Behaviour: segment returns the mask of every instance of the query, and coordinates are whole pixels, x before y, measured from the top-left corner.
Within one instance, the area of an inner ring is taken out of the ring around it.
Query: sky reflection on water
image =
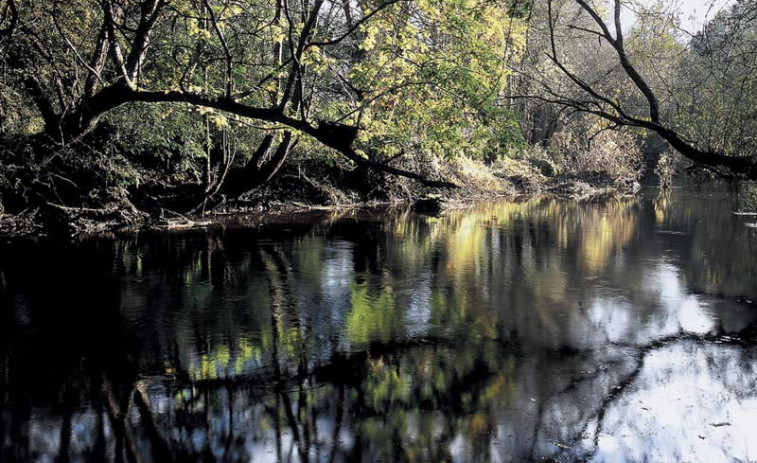
[[[474,461],[721,462],[757,460],[757,258],[757,230],[745,226],[748,218],[728,213],[735,208],[728,194],[678,192],[588,204],[541,199],[526,202],[489,204],[436,217],[394,212],[315,216],[298,223],[97,240],[63,246],[35,243],[2,246],[0,347],[1,461]]]

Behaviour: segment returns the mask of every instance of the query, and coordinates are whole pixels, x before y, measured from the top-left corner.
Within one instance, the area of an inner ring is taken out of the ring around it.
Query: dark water
[[[582,204],[549,200],[486,205],[436,218],[404,213],[323,215],[291,224],[93,240],[72,244],[19,243],[0,245],[0,400],[0,460],[53,462],[242,461],[264,462],[451,461],[745,462],[757,460],[757,229],[749,226],[757,217],[733,215],[734,201],[725,193],[676,190],[670,195]]]

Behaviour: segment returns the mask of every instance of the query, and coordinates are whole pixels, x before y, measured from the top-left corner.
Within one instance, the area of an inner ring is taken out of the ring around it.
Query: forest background
[[[6,229],[61,222],[135,226],[156,218],[193,216],[247,208],[269,209],[278,204],[341,204],[369,201],[413,200],[432,194],[454,199],[540,191],[576,196],[635,191],[643,174],[654,173],[664,187],[680,171],[747,181],[757,179],[757,2],[746,0],[705,5],[705,18],[695,24],[675,3],[624,0],[49,0],[0,0],[0,216]]]

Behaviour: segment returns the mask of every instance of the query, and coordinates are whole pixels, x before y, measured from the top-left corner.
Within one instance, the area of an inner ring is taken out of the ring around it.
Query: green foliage
[[[172,1],[168,5],[152,0],[132,2],[48,2],[30,0],[19,9],[20,27],[3,39],[2,60],[0,135],[7,137],[42,134],[61,147],[83,143],[88,157],[73,160],[77,174],[63,172],[74,183],[105,189],[132,190],[146,184],[205,185],[207,192],[225,169],[244,166],[265,135],[282,129],[280,118],[290,118],[284,124],[299,135],[300,151],[335,163],[322,140],[302,136],[323,122],[351,123],[360,130],[353,148],[361,155],[386,163],[403,154],[421,164],[425,158],[446,159],[464,156],[491,161],[522,140],[518,117],[501,104],[510,76],[507,64],[523,54],[528,4],[521,2],[475,0],[347,3],[339,7],[330,3],[263,0]],[[198,95],[205,103],[161,103],[160,94]],[[126,90],[153,93],[149,99],[114,103]],[[223,161],[209,159],[222,140],[233,139],[233,149],[223,153]],[[209,109],[219,99],[263,116],[247,116],[250,111]],[[101,169],[103,175],[87,175],[79,162]],[[109,137],[90,136],[105,121]],[[114,156],[114,163],[105,162],[103,156]]]
[[[507,60],[520,55],[525,45],[525,25],[521,20],[508,16],[504,3],[459,0],[441,4],[429,1],[414,2],[372,24],[366,31],[364,40],[358,45],[366,57],[352,66],[350,73],[356,87],[361,88],[365,99],[356,118],[365,130],[360,133],[361,148],[370,156],[391,157],[403,153],[423,152],[450,159],[458,156],[489,157],[521,139],[514,114],[500,106],[498,102],[506,87],[510,72],[507,67]]]
[[[261,172],[288,130],[294,133],[300,156],[323,160],[322,165],[350,167],[362,157],[390,165],[404,162],[418,172],[440,159],[449,172],[462,165],[453,161],[463,157],[490,164],[529,149],[528,143],[549,147],[547,163],[552,171],[605,170],[613,176],[627,175],[638,158],[631,135],[602,135],[591,145],[591,134],[607,129],[592,118],[575,117],[552,107],[544,110],[542,102],[576,87],[544,57],[549,48],[541,3],[526,0],[374,1],[351,2],[248,0],[93,2],[85,0],[54,2],[31,0],[19,3],[17,28],[6,12],[0,22],[0,135],[1,141],[26,139],[31,156],[3,154],[2,190],[23,190],[12,185],[15,176],[38,186],[43,178],[45,201],[94,202],[125,198],[148,183],[166,190],[180,185],[211,196],[230,170]],[[643,72],[672,122],[700,147],[751,156],[755,149],[757,86],[753,49],[757,35],[752,5],[745,1],[722,13],[685,47],[662,2],[638,10],[639,21],[625,38],[630,60]],[[571,1],[554,2],[563,13],[556,25],[568,31],[559,38],[562,61],[609,99],[600,105],[611,109],[614,100],[634,117],[643,117],[644,98],[618,66],[616,53],[585,29],[593,24]],[[355,140],[328,140],[321,129],[345,123],[357,129]],[[254,166],[248,164],[268,134],[275,134],[272,150],[261,150]],[[512,68],[520,63],[535,79],[524,83]],[[537,100],[515,107],[516,95],[537,96]],[[545,83],[548,92],[532,92],[533,81]],[[338,165],[335,150],[346,156]]]
[[[124,107],[107,118],[118,129],[113,141],[117,150],[127,156],[136,165],[143,166],[142,170],[148,175],[152,174],[172,176],[178,181],[199,181],[206,152],[207,137],[205,121],[201,115],[184,107],[176,105],[136,105]]]

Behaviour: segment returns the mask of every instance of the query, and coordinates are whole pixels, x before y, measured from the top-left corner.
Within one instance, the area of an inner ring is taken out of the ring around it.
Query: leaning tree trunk
[[[279,170],[294,146],[297,142],[293,140],[293,134],[287,130],[272,155],[267,159],[273,143],[273,135],[266,135],[258,149],[244,167],[238,170],[230,172],[219,191],[228,197],[237,197],[268,182]]]

